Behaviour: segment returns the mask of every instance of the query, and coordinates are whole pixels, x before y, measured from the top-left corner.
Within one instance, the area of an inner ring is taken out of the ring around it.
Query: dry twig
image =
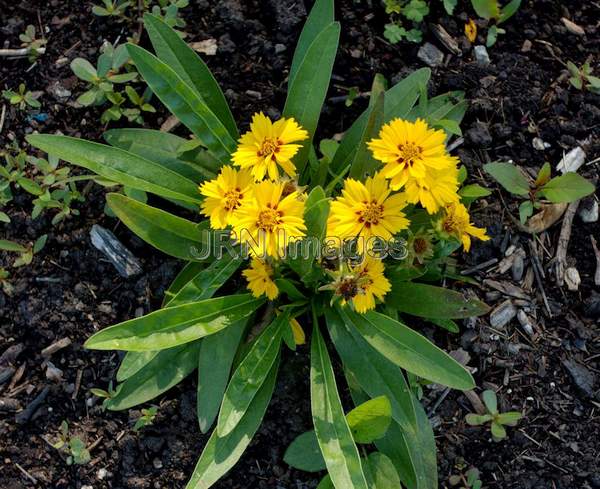
[[[564,215],[555,256],[556,260],[555,265],[555,271],[557,284],[561,286],[563,285],[565,276],[565,271],[567,264],[566,260],[567,256],[567,251],[571,233],[573,220],[580,202],[578,199],[577,201],[570,203]]]

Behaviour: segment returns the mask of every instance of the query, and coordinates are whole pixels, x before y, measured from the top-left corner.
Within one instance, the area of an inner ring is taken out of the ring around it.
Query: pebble
[[[563,174],[569,172],[575,172],[585,163],[586,154],[581,147],[576,147],[570,151],[561,159],[556,168]]]
[[[106,478],[108,474],[108,472],[105,468],[101,468],[97,471],[96,475],[97,479],[102,480]]]
[[[504,328],[517,314],[517,309],[514,305],[511,300],[506,300],[498,306],[491,312],[490,317],[490,325],[495,328]]]
[[[474,47],[474,54],[477,64],[481,67],[486,67],[491,63],[488,52],[485,46],[479,45]]]
[[[436,46],[428,42],[427,42],[418,50],[417,57],[426,64],[431,67],[434,68],[439,66],[443,63],[444,55]]]
[[[156,457],[153,461],[153,465],[155,469],[159,469],[163,468],[163,464],[161,460],[157,458]]]
[[[581,279],[578,270],[574,267],[570,267],[565,270],[565,274],[564,279],[567,286],[568,290],[573,291],[577,291],[581,283]]]
[[[69,98],[72,94],[72,92],[64,87],[60,82],[61,81],[56,80],[56,81],[49,85],[47,89],[48,93],[52,95],[55,99],[59,100],[63,100]]]
[[[284,44],[278,43],[274,45],[275,54],[279,54],[285,52],[287,48]]]
[[[599,206],[597,201],[593,195],[588,197],[587,197],[582,200],[578,209],[578,214],[581,219],[584,223],[594,223],[598,221],[599,217]]]
[[[521,52],[526,53],[530,51],[532,47],[532,42],[528,39],[526,39],[523,43],[523,44],[521,48]]]
[[[543,151],[551,147],[551,145],[540,138],[539,137],[535,137],[532,141],[532,145],[535,149],[539,151]]]

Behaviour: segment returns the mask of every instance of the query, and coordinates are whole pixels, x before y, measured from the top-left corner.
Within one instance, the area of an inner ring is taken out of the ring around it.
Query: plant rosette
[[[132,231],[158,250],[187,262],[166,293],[161,310],[98,331],[85,344],[90,349],[127,351],[117,373],[118,387],[105,394],[105,408],[121,411],[154,399],[198,370],[198,419],[201,432],[212,431],[186,488],[210,488],[236,463],[258,429],[273,393],[280,363],[286,360],[285,346],[293,350],[310,338],[310,401],[314,430],[292,445],[284,458],[291,465],[309,470],[328,470],[321,487],[351,488],[392,487],[438,488],[433,430],[415,394],[415,385],[429,382],[467,391],[476,385],[467,369],[407,324],[415,316],[455,332],[458,327],[453,320],[485,314],[487,305],[434,284],[457,276],[453,255],[461,246],[468,251],[472,238],[487,240],[485,230],[474,226],[467,207],[475,195],[462,196],[460,186],[466,175],[445,147],[450,133],[457,133],[467,105],[458,91],[427,99],[428,69],[418,70],[387,90],[382,76],[375,76],[368,108],[350,127],[340,143],[323,139],[316,150],[312,141],[330,82],[340,31],[331,0],[316,1],[300,37],[290,69],[288,96],[280,119],[272,120],[258,110],[241,136],[222,92],[206,65],[169,25],[151,14],[143,19],[157,56],[134,44],[127,45],[128,54],[153,93],[194,135],[190,139],[148,129],[115,129],[105,132],[106,145],[59,135],[30,135],[27,140],[36,147],[130,189],[152,194],[156,207],[116,192],[106,195],[111,211]],[[330,341],[338,355],[356,407],[346,412],[341,402],[328,347]],[[202,216],[194,221],[160,208],[161,199],[181,208],[182,215]]]

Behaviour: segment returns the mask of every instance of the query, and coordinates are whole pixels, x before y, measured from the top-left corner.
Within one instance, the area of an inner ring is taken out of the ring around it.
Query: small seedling
[[[60,429],[59,438],[57,442],[51,443],[52,447],[67,455],[66,461],[67,465],[83,465],[88,463],[91,459],[89,451],[86,447],[85,442],[80,437],[74,436],[69,436],[69,426],[67,421],[62,421]]]
[[[482,489],[482,483],[480,479],[480,474],[478,468],[472,468],[463,473],[458,475],[454,475],[449,478],[449,482],[451,486],[455,487],[460,485],[459,489]]]
[[[29,48],[29,52],[28,57],[31,62],[35,61],[39,56],[45,52],[45,47],[47,40],[42,36],[39,40],[36,36],[36,31],[35,26],[30,24],[26,28],[25,32],[19,35],[19,39],[21,40],[21,46],[24,47]]]
[[[521,0],[512,0],[502,7],[498,0],[471,0],[473,8],[480,17],[489,21],[493,21],[496,23],[489,27],[486,42],[487,47],[492,47],[496,42],[499,34],[504,34],[506,31],[498,26],[505,22],[517,12],[521,4]]]
[[[385,25],[384,36],[390,43],[395,44],[405,39],[411,42],[419,43],[422,42],[422,34],[420,26],[425,17],[429,12],[429,7],[428,2],[421,0],[384,0],[386,13],[390,15],[390,22]],[[413,26],[411,29],[406,29],[403,25],[400,15],[407,21],[411,22]]]
[[[585,178],[574,172],[568,172],[560,176],[551,178],[551,168],[548,162],[543,165],[534,181],[526,177],[517,166],[510,163],[495,162],[484,165],[484,170],[506,190],[514,195],[529,199],[522,202],[519,207],[520,222],[525,223],[535,210],[541,208],[543,199],[552,203],[568,203],[573,202],[593,193],[595,189],[594,185]]]
[[[11,285],[9,281],[10,274],[7,270],[2,267],[0,267],[0,286],[6,295],[12,295],[13,289],[12,283]]]
[[[497,397],[495,392],[491,390],[487,390],[482,393],[482,398],[487,411],[485,415],[480,415],[471,413],[466,415],[466,422],[472,426],[479,426],[491,422],[491,433],[494,441],[499,441],[503,439],[507,436],[505,426],[516,426],[518,422],[523,416],[520,412],[514,411],[503,413],[499,413],[497,406]]]
[[[141,416],[137,420],[134,425],[133,430],[136,432],[147,426],[152,425],[159,409],[155,405],[147,409],[141,409]]]
[[[93,5],[92,10],[93,14],[103,17],[116,17],[121,19],[125,19],[125,14],[127,10],[132,4],[131,0],[102,0],[102,5]]]
[[[21,83],[18,88],[18,91],[9,90],[5,90],[1,93],[5,99],[9,101],[10,104],[18,106],[19,110],[24,110],[28,106],[35,108],[41,108],[41,103],[37,100],[37,96],[32,93],[33,92],[27,90],[25,84]]]
[[[179,10],[188,6],[189,4],[189,0],[156,0],[157,5],[153,5],[150,12],[164,21],[168,26],[175,28],[182,28],[187,25],[181,16]],[[149,8],[152,2],[147,0],[145,2],[145,7]]]
[[[13,266],[15,268],[31,264],[32,261],[35,254],[39,253],[45,245],[47,240],[47,235],[43,235],[36,240],[36,241],[25,246],[13,241],[2,239],[0,239],[0,250],[19,253],[19,257],[14,261]]]
[[[567,67],[571,76],[569,80],[572,86],[579,90],[587,90],[593,93],[600,93],[600,78],[598,77],[592,76],[592,68],[588,62],[584,63],[579,69],[573,62],[569,61],[567,63]]]

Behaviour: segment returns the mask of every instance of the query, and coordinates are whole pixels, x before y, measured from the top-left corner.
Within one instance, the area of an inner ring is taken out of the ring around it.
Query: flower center
[[[258,228],[264,231],[273,232],[276,226],[280,224],[283,213],[275,209],[269,208],[268,209],[261,211],[258,216],[257,225]]]
[[[265,138],[260,149],[257,154],[258,156],[262,157],[276,153],[279,151],[280,142],[277,140],[269,138]]]
[[[364,223],[367,228],[371,227],[371,225],[377,225],[382,217],[383,215],[384,209],[383,205],[378,204],[374,199],[372,202],[363,202],[364,206],[362,210],[357,212],[358,216],[359,216],[358,220],[360,223]]]
[[[421,158],[422,153],[424,148],[411,142],[404,144],[399,144],[398,147],[399,152],[398,163],[404,163],[408,165],[412,165],[415,159]]]
[[[355,297],[359,292],[357,280],[353,277],[344,277],[338,284],[336,290],[336,294],[340,296],[345,300],[348,301]]]
[[[232,190],[225,192],[223,200],[224,200],[224,208],[228,211],[232,211],[238,208],[241,204],[241,200],[243,199],[243,195],[239,187]]]
[[[413,243],[413,247],[414,251],[418,254],[422,254],[428,251],[429,245],[427,240],[423,238],[415,238],[414,242]]]
[[[458,231],[458,229],[459,223],[451,216],[447,216],[444,220],[442,226],[444,231],[449,234],[452,234]]]

